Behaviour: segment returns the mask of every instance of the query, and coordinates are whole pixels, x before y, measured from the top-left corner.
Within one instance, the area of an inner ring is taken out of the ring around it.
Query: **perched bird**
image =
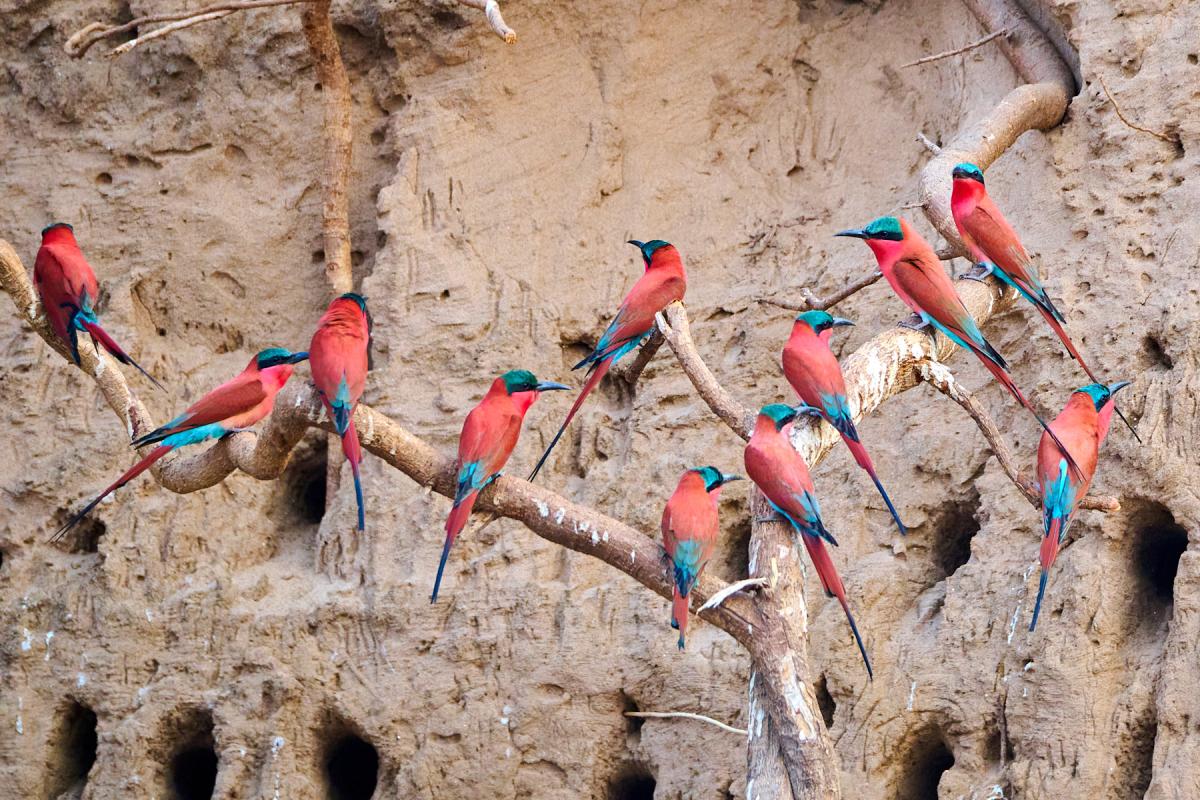
[[[455,539],[465,526],[479,493],[500,475],[517,442],[525,414],[543,391],[564,390],[571,388],[559,383],[538,380],[530,371],[512,370],[496,378],[482,400],[467,416],[460,436],[455,467],[457,479],[453,504],[445,525],[446,537],[430,601],[435,603],[450,549]]]
[[[352,416],[363,392],[368,368],[368,352],[371,336],[372,322],[364,297],[354,293],[346,293],[333,300],[319,322],[310,344],[309,357],[313,381],[341,439],[343,452],[353,472],[358,512],[358,531],[365,529],[365,513],[360,474],[361,450]]]
[[[1050,424],[1062,446],[1048,435],[1043,434],[1038,447],[1038,478],[1042,500],[1044,534],[1040,550],[1041,573],[1037,598],[1029,630],[1034,631],[1048,580],[1048,574],[1064,541],[1080,500],[1086,496],[1097,467],[1099,448],[1108,433],[1114,408],[1113,395],[1129,384],[1128,380],[1106,385],[1095,383],[1080,388],[1073,393],[1064,409]],[[1063,444],[1082,470],[1082,477],[1072,476],[1063,454]]]
[[[627,295],[613,320],[600,339],[592,353],[575,365],[574,370],[588,365],[588,379],[560,428],[530,474],[528,481],[533,481],[584,401],[616,361],[639,346],[650,334],[655,324],[655,315],[673,302],[683,300],[686,288],[686,272],[679,253],[673,245],[661,240],[643,242],[632,240],[627,243],[639,247],[644,261],[645,271]]]
[[[678,649],[684,650],[688,620],[690,593],[713,554],[719,533],[718,506],[721,487],[730,481],[741,480],[741,476],[726,474],[711,466],[688,469],[681,478],[675,491],[664,508],[661,526],[665,551],[671,561],[674,584],[671,625],[679,630]]]
[[[864,228],[841,231],[835,235],[864,239],[872,250],[885,277],[900,299],[927,324],[946,336],[957,345],[974,353],[995,378],[1033,415],[1044,430],[1055,436],[1044,420],[1012,380],[1005,360],[984,337],[977,324],[963,304],[933,249],[905,220],[894,217],[880,217]]]
[[[952,170],[953,185],[951,200],[952,214],[958,230],[974,261],[986,267],[988,271],[1013,288],[1040,312],[1067,350],[1094,383],[1101,381],[1084,360],[1065,331],[1065,316],[1056,308],[1040,280],[1036,267],[1013,229],[986,191],[983,173],[975,164],[959,163]],[[1138,440],[1136,431],[1117,407],[1116,412]]]
[[[804,404],[804,411],[819,415],[837,430],[850,450],[857,464],[869,475],[886,504],[901,534],[907,534],[906,528],[877,475],[872,462],[859,436],[852,418],[841,368],[829,345],[833,327],[854,325],[850,320],[833,316],[824,311],[814,310],[799,314],[796,318],[790,338],[782,353],[782,363],[785,376]]]
[[[35,259],[34,282],[45,313],[55,333],[69,345],[73,362],[80,365],[77,335],[82,331],[90,335],[94,346],[98,342],[119,362],[133,366],[159,388],[164,388],[157,380],[131,358],[100,325],[94,307],[99,295],[99,288],[95,274],[76,242],[72,226],[66,223],[53,223],[42,230],[42,242]]]
[[[133,440],[134,447],[158,443],[156,447],[62,526],[52,539],[59,539],[78,523],[107,496],[139,475],[172,450],[250,428],[272,411],[277,393],[292,375],[294,364],[306,359],[309,355],[304,352],[293,353],[283,348],[268,348],[255,355],[240,374],[206,394],[182,414],[151,432]]]
[[[757,417],[752,436],[743,454],[748,477],[762,492],[770,504],[790,525],[805,545],[827,595],[837,598],[845,613],[869,675],[873,679],[873,671],[863,642],[848,604],[844,585],[825,546],[825,542],[836,546],[837,542],[821,521],[820,509],[807,465],[801,455],[792,447],[783,430],[796,416],[796,410],[782,403],[764,406]]]

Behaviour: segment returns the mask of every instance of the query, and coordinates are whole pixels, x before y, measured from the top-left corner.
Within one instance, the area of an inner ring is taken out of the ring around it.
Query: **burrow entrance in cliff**
[[[608,788],[607,800],[653,800],[657,784],[656,780],[648,767],[644,764],[633,762],[629,762],[622,765],[610,781]]]
[[[168,763],[167,775],[168,797],[174,800],[209,800],[214,794],[219,765],[218,757],[215,750],[214,725],[211,713],[203,709],[193,709],[184,712],[182,718],[169,727],[175,744]]]
[[[330,800],[371,800],[378,784],[380,761],[378,751],[366,738],[351,729],[344,723],[337,722],[327,728],[330,732],[326,740],[322,762],[322,771],[326,784],[326,797]]]
[[[49,788],[49,797],[56,798],[64,794],[80,797],[97,755],[97,717],[94,711],[77,701],[71,700],[60,710],[52,739],[52,748],[48,761],[47,784]]]

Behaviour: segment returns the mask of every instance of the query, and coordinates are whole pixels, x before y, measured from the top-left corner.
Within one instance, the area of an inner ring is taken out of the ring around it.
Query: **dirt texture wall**
[[[144,477],[103,504],[75,543],[47,545],[55,525],[131,463],[127,435],[86,377],[33,335],[4,300],[0,323],[0,496],[0,797],[180,798],[190,753],[216,752],[216,798],[330,798],[329,758],[351,733],[376,748],[379,798],[746,797],[745,739],[693,721],[624,719],[624,709],[687,710],[744,726],[748,657],[727,635],[695,621],[686,653],[676,652],[667,603],[613,570],[501,520],[455,544],[439,604],[428,603],[448,502],[367,458],[367,535],[352,536],[353,494],[342,490],[324,511],[325,436],[312,434],[278,482],[236,476],[202,493],[174,496]],[[1020,81],[994,46],[911,70],[900,64],[984,35],[958,0],[670,2],[511,0],[504,11],[521,40],[505,47],[476,12],[445,1],[336,3],[335,22],[354,90],[355,150],[351,205],[356,278],[375,315],[374,365],[365,400],[446,451],[493,376],[516,366],[565,381],[641,270],[628,238],[664,238],[679,246],[689,269],[688,303],[699,348],[722,382],[749,405],[793,399],[777,363],[793,315],[757,300],[836,288],[870,268],[866,248],[830,234],[899,211],[934,238],[915,203],[918,171],[928,158],[915,133],[945,141]],[[1144,443],[1117,426],[1106,443],[1094,491],[1120,497],[1120,513],[1083,512],[1054,572],[1038,631],[1029,633],[1040,519],[998,468],[969,416],[926,386],[894,399],[859,429],[912,534],[901,540],[870,483],[840,449],[814,475],[876,676],[869,684],[839,607],[810,580],[811,652],[847,799],[1200,798],[1200,583],[1197,439],[1200,96],[1200,3],[1054,0],[1044,11],[1084,82],[1059,129],[1026,135],[988,173],[988,186],[1037,256],[1081,348],[1106,376],[1135,380],[1122,400]],[[321,272],[319,90],[296,8],[249,11],[146,45],[119,59],[66,57],[61,44],[82,25],[152,12],[156,2],[0,2],[0,231],[31,265],[43,224],[70,221],[106,289],[101,318],[171,392],[133,382],[160,422],[235,372],[262,346],[304,347],[329,295]],[[683,467],[739,468],[742,443],[714,418],[664,348],[635,389],[612,380],[589,401],[540,480],[650,533]],[[1086,378],[1024,305],[987,326],[1022,387],[1051,415]],[[1040,431],[971,358],[951,366],[993,413],[1026,466]],[[837,308],[859,324],[834,346],[845,354],[904,315],[900,302],[880,283]],[[744,575],[750,522],[744,487],[723,494],[723,537],[712,570],[730,580]],[[570,404],[564,393],[539,400],[507,472],[525,474]],[[1128,118],[1175,139],[1167,142],[1124,125],[1098,82],[1102,75]],[[90,709],[96,719],[95,764],[86,761]]]

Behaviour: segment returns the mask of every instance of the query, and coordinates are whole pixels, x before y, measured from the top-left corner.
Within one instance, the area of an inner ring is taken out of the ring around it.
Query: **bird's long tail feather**
[[[1060,519],[1055,519],[1050,522],[1049,528],[1042,541],[1039,554],[1040,558],[1041,571],[1038,594],[1029,630],[1032,632],[1035,629],[1047,584],[1049,572],[1055,561],[1058,552],[1060,539],[1062,532],[1062,523]]]
[[[1029,628],[1030,633],[1035,630],[1044,596],[1045,590],[1047,585],[1048,573],[1044,568],[1040,575],[1038,592],[1034,610]]]
[[[586,398],[599,383],[609,369],[612,363],[611,358],[598,363],[571,408],[566,418],[530,474],[527,480],[532,482],[536,477]]]
[[[470,516],[473,506],[478,495],[478,491],[474,491],[464,497],[461,502],[453,506],[447,519],[445,528],[446,536],[430,600],[431,604],[436,602],[440,586],[450,550],[455,539],[465,526]]]
[[[837,597],[843,609],[859,649],[870,680],[873,680],[873,671],[871,663],[863,641],[847,602],[844,595]]]
[[[802,535],[803,541],[827,595],[837,598],[845,613],[867,670],[869,676],[873,681],[873,670],[864,644],[852,614],[849,608],[844,586],[828,551],[817,537]]]
[[[358,514],[358,531],[365,531],[365,510],[363,493],[361,484],[360,467],[362,458],[360,445],[353,419],[351,419],[347,428],[341,439],[343,452],[351,467],[354,481]]]
[[[99,324],[84,320],[79,324],[115,358],[122,363],[132,366],[140,372],[157,387],[161,390],[166,391],[164,387],[157,380],[126,353]]]
[[[863,444],[847,436],[843,435],[845,443],[851,452],[858,466],[867,472],[878,490],[902,535],[907,535],[907,529],[877,475],[872,462]]]
[[[685,640],[688,623],[689,605],[689,596],[681,594],[677,586],[675,587],[673,596],[672,611],[672,626],[678,629],[679,633],[678,644],[678,650],[685,650]]]
[[[72,517],[56,531],[50,541],[58,541],[68,532],[81,521],[107,496],[139,475],[174,448],[169,445],[160,445],[148,454]]]

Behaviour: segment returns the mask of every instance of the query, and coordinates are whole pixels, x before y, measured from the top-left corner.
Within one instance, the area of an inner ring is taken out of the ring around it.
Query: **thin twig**
[[[916,135],[916,140],[922,144],[926,149],[934,155],[940,155],[942,148],[931,140],[923,132],[918,131]]]
[[[190,21],[188,25],[227,15],[211,16],[217,12],[229,12],[309,2],[314,0],[244,0],[240,2],[220,2],[194,10],[150,15],[135,18],[123,24],[109,26],[98,22],[92,22],[71,36],[64,45],[65,53],[74,58],[80,58],[95,44],[104,39],[122,34],[145,25],[163,22]],[[138,43],[167,34],[159,32],[165,29],[158,29],[114,49],[109,55],[116,55],[126,52]]]
[[[665,340],[661,332],[656,326],[650,336],[640,347],[636,357],[627,367],[615,373],[614,377],[618,377],[631,389],[635,387],[642,373],[661,347]]]
[[[497,0],[457,0],[463,5],[478,9],[483,10],[488,21],[493,30],[508,44],[514,44],[517,40],[517,33],[506,24],[502,16]]]
[[[976,422],[1005,473],[1033,506],[1040,509],[1042,500],[1035,486],[1022,475],[995,422],[974,397],[959,385],[950,371],[945,365],[923,358],[915,367],[921,378],[961,406]],[[1111,512],[1120,511],[1120,505],[1116,498],[1101,496],[1085,496],[1079,503],[1079,508]]]
[[[695,713],[674,711],[668,712],[636,712],[624,712],[625,717],[644,718],[680,718],[696,720],[708,723],[728,732],[745,736],[748,731],[731,726],[709,717]]]
[[[1154,136],[1175,146],[1179,146],[1179,138],[1175,136],[1150,129],[1135,123],[1126,117],[1107,85],[1103,75],[1097,75],[1099,81],[1109,101],[1111,102],[1118,117],[1126,126],[1134,130]]]
[[[770,582],[765,578],[748,578],[729,585],[711,596],[708,601],[701,606],[701,611],[720,606],[727,598],[739,592],[753,588],[762,588],[767,586]]]
[[[148,33],[126,42],[111,50],[107,55],[111,58],[120,56],[140,45],[201,23],[222,18],[234,13],[232,10],[220,10],[194,16],[159,27]]]
[[[1008,34],[1008,29],[1002,28],[962,47],[928,56],[903,64],[900,68],[908,68],[937,61],[967,52]]]
[[[843,301],[865,288],[871,286],[883,276],[881,272],[874,270],[863,277],[847,285],[840,290],[825,298],[815,296],[808,287],[801,287],[799,292],[804,301],[800,303],[769,297],[756,298],[758,302],[800,312],[811,310],[826,310]]]

